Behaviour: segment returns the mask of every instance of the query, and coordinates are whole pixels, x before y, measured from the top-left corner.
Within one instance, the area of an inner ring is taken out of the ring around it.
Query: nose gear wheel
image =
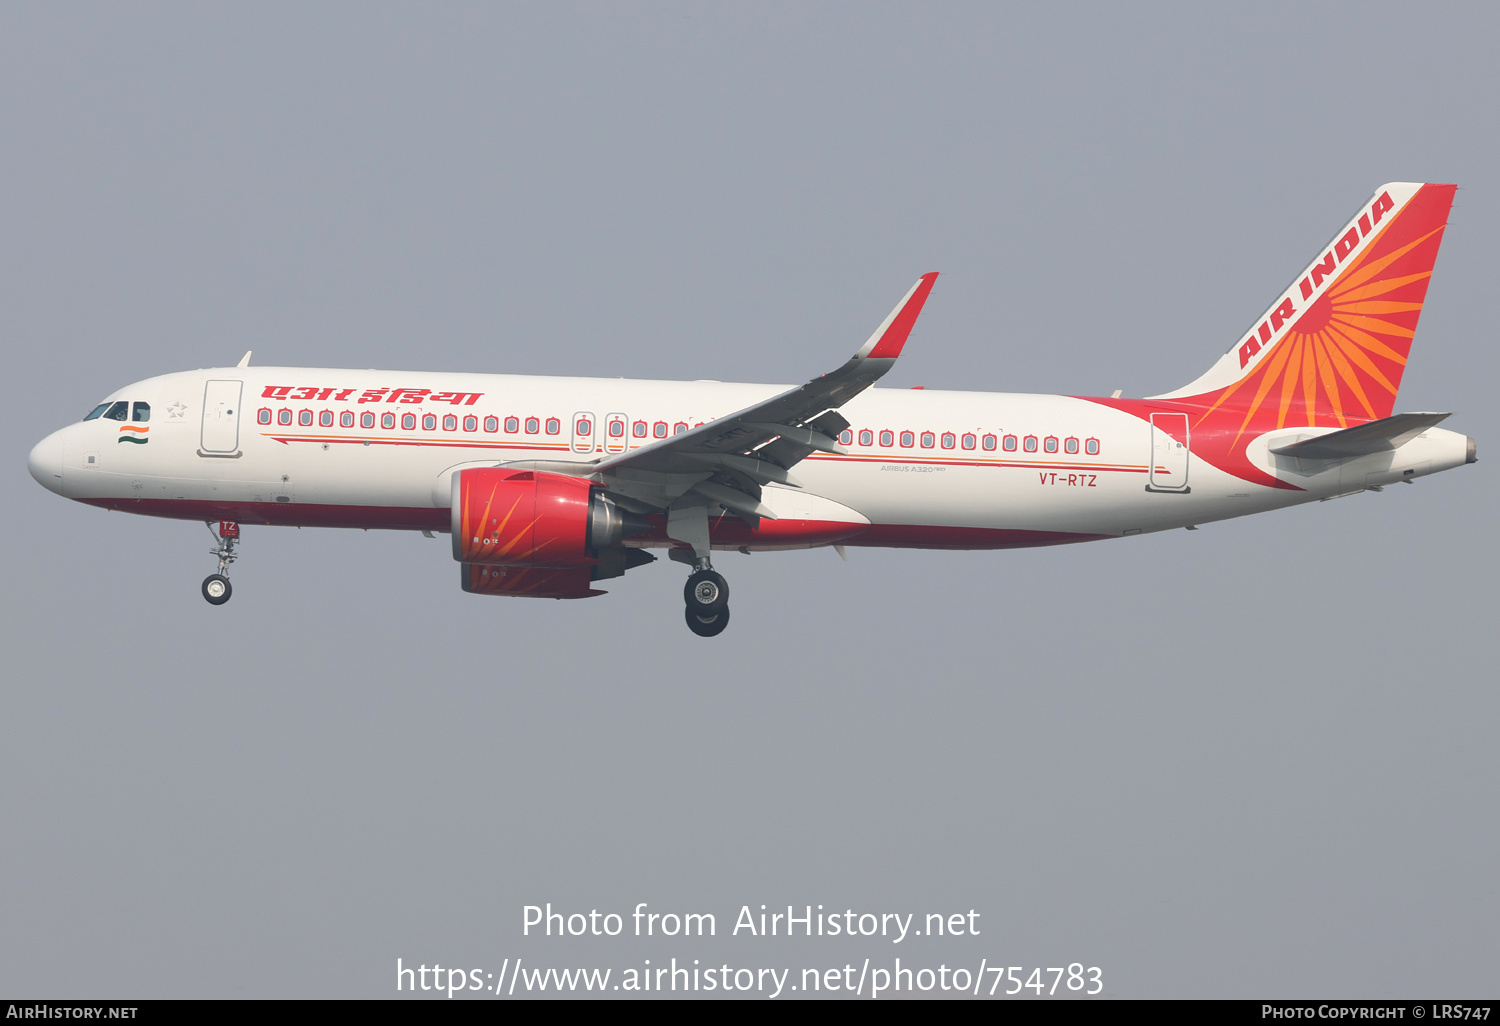
[[[232,586],[227,578],[219,574],[212,574],[202,582],[202,594],[209,603],[215,605],[221,605],[227,602],[232,594]]]
[[[203,596],[210,604],[221,605],[229,601],[232,594],[232,587],[228,578],[228,569],[237,557],[235,549],[240,539],[238,522],[221,521],[217,532],[211,522],[205,522],[216,543],[210,554],[219,558],[218,571],[204,579],[201,588]]]

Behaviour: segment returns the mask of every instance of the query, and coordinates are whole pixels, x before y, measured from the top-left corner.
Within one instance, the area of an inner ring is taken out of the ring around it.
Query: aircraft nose
[[[61,495],[63,487],[64,447],[62,431],[47,436],[32,449],[28,457],[28,469],[32,477],[45,488]]]

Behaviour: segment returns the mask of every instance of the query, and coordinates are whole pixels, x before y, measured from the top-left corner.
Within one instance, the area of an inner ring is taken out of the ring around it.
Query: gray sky
[[[1109,993],[1128,996],[1477,996],[1500,990],[1494,593],[1497,423],[1492,239],[1500,225],[1497,16],[1478,5],[1022,6],[968,5],[7,5],[0,7],[0,348],[12,412],[0,551],[0,993],[13,996],[393,996],[395,960],[497,970],[502,959],[621,968],[669,958],[802,968],[903,956],[908,964],[1100,965]],[[1455,410],[1448,426],[1477,438],[1482,462],[1399,489],[1146,538],[1011,553],[814,552],[725,557],[736,620],[714,643],[691,637],[680,620],[681,568],[664,562],[608,583],[609,597],[570,604],[464,596],[446,543],[404,534],[249,528],[230,606],[209,608],[197,587],[213,566],[201,525],[108,514],[51,496],[25,474],[29,446],[130,380],[254,356],[257,363],[796,382],[836,366],[923,271],[945,272],[890,384],[1141,396],[1179,386],[1205,370],[1381,182],[1456,181],[1460,189],[1397,410]],[[981,911],[981,937],[903,943],[727,938],[741,904],[898,912]],[[721,936],[700,942],[521,938],[521,906],[545,901],[569,910],[715,912]]]

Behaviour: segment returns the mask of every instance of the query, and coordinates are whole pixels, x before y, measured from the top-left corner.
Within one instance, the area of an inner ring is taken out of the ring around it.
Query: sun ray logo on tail
[[[1277,487],[1296,487],[1275,479],[1251,463],[1245,448],[1260,434],[1285,428],[1314,427],[1344,428],[1391,416],[1456,189],[1453,185],[1394,183],[1382,187],[1266,312],[1246,336],[1198,379],[1184,387],[1143,401],[1092,400],[1126,410],[1143,419],[1164,409],[1188,413],[1193,437],[1193,455],[1243,479]]]
[[[1202,377],[1181,389],[1155,397],[1201,403],[1200,421],[1224,405],[1248,406],[1246,425],[1255,418],[1257,430],[1266,430],[1256,415],[1270,397],[1277,426],[1347,425],[1348,419],[1376,419],[1389,415],[1402,374],[1456,187],[1394,183],[1382,187],[1272,306],[1243,339]]]

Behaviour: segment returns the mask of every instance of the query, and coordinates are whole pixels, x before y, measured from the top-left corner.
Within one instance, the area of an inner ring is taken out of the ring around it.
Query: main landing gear
[[[215,540],[217,546],[209,552],[219,558],[218,571],[204,579],[201,589],[204,599],[215,606],[228,602],[232,594],[232,587],[227,575],[229,566],[236,558],[235,549],[240,537],[240,529],[237,522],[221,521],[216,533],[211,522],[205,522]]]
[[[684,589],[686,624],[694,634],[701,637],[715,637],[727,627],[730,615],[727,603],[729,591],[726,580],[712,568],[710,557],[711,546],[706,505],[698,501],[669,506],[666,533],[669,538],[691,547],[691,553],[685,548],[673,548],[669,553],[669,558],[689,565],[693,570]]]
[[[701,637],[712,637],[722,632],[729,622],[730,614],[727,604],[729,592],[727,583],[723,577],[705,564],[689,577],[684,590],[686,623],[692,632]]]

